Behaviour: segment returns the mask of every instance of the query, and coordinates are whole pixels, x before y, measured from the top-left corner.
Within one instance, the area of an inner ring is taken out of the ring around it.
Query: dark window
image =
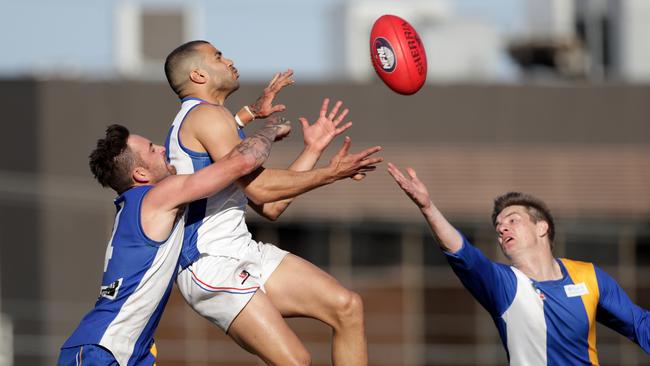
[[[278,227],[278,246],[309,261],[314,264],[322,267],[329,265],[329,239],[330,241],[329,228],[327,225],[296,224],[289,224],[287,225],[282,225]]]
[[[474,316],[476,305],[476,301],[465,288],[452,288],[445,287],[441,288],[433,288],[425,290],[424,304],[426,316],[425,335],[427,343],[475,343],[475,337]]]
[[[600,266],[614,266],[618,264],[619,257],[618,250],[619,235],[616,230],[609,230],[605,232],[594,227],[594,232],[589,232],[582,230],[578,232],[568,228],[566,238],[566,257],[570,259],[593,262]]]
[[[397,227],[394,227],[385,223],[364,223],[351,228],[352,252],[352,264],[360,266],[378,266],[399,265],[401,262],[401,234]]]
[[[650,266],[650,232],[646,232],[639,234],[636,238],[636,266]]]

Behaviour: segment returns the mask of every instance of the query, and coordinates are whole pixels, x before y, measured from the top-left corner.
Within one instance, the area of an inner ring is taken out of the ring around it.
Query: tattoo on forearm
[[[260,165],[268,158],[273,140],[264,134],[255,133],[255,135],[247,138],[243,141],[236,147],[237,151],[243,155],[252,155],[255,159],[256,165]]]
[[[282,117],[277,117],[275,118],[270,118],[266,125],[257,131],[254,135],[243,140],[235,149],[242,154],[249,154],[254,156],[257,166],[261,165],[269,156],[272,144],[280,130],[290,122]]]

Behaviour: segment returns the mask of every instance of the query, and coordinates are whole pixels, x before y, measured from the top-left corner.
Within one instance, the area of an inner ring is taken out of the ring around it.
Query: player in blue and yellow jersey
[[[165,148],[137,135],[131,135],[125,127],[118,125],[108,126],[105,138],[98,140],[97,147],[90,156],[90,166],[94,175],[103,186],[109,186],[119,194],[115,202],[117,212],[112,234],[107,248],[100,294],[95,306],[83,319],[71,336],[62,346],[58,366],[107,365],[153,365],[155,361],[154,333],[176,277],[184,230],[186,203],[212,195],[259,167],[268,156],[272,142],[285,136],[290,132],[290,124],[282,119],[272,119],[253,136],[244,140],[221,159],[194,174],[177,176],[175,168],[167,163]]]
[[[442,248],[453,270],[467,289],[491,315],[497,327],[511,365],[599,365],[596,343],[596,321],[608,326],[641,346],[643,350],[650,353],[650,312],[634,304],[615,280],[594,264],[553,257],[552,246],[555,232],[553,219],[545,203],[529,195],[512,192],[496,198],[492,217],[501,249],[512,264],[508,265],[493,262],[486,257],[449,223],[433,203],[426,187],[418,178],[414,169],[407,169],[408,178],[394,164],[388,164],[388,171],[398,184],[420,209]]]

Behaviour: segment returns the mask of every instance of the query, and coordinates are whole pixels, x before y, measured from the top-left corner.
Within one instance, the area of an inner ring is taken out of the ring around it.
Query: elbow
[[[258,192],[251,191],[247,191],[246,194],[247,198],[255,204],[258,205],[264,205],[262,204],[267,203],[270,201],[265,200],[263,196],[263,195],[256,193]]]
[[[267,213],[264,215],[266,219],[273,222],[277,221],[280,216],[280,213],[275,210],[272,210],[272,212]]]
[[[249,200],[258,205],[261,205],[272,202],[277,200],[271,192],[265,187],[253,183],[246,185],[244,190]]]
[[[257,169],[260,165],[255,157],[251,154],[243,154],[241,157],[241,170],[242,176],[247,175],[251,173]]]
[[[275,215],[265,211],[261,211],[263,212],[258,212],[258,216],[259,215],[265,219],[273,222],[277,221],[277,220],[279,217],[279,215]]]
[[[276,211],[277,210],[272,210],[264,209],[263,211],[259,212],[260,216],[261,216],[266,219],[273,222],[277,221],[280,216],[281,213]]]

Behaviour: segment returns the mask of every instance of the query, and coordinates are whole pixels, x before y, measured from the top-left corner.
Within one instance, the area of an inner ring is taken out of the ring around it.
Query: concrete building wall
[[[351,110],[353,151],[376,144],[384,146],[383,157],[402,166],[414,165],[444,211],[471,235],[492,258],[499,259],[488,222],[492,197],[507,190],[522,189],[545,198],[567,230],[560,229],[560,255],[613,257],[605,265],[641,305],[649,308],[650,223],[650,105],[650,87],[618,85],[584,86],[428,86],[413,97],[397,96],[383,87],[338,84],[292,86],[277,98],[289,108],[285,115],[295,122],[293,137],[275,146],[267,166],[284,167],[299,153],[302,145],[298,116],[315,119],[323,96],[343,100]],[[52,364],[60,345],[96,299],[105,249],[114,214],[113,194],[94,182],[87,166],[87,156],[108,124],[119,122],[161,144],[179,103],[163,83],[14,80],[0,82],[0,102],[5,113],[5,135],[0,162],[1,311],[13,317],[15,328],[15,365]],[[372,364],[453,364],[454,351],[464,355],[456,364],[502,364],[503,355],[490,320],[465,292],[439,257],[418,213],[381,168],[361,182],[343,182],[311,192],[296,200],[278,223],[267,224],[251,213],[251,228],[260,240],[277,242],[317,263],[365,297]],[[254,360],[198,317],[174,294],[160,329],[161,364],[230,364],[254,365]],[[315,364],[327,364],[329,330],[311,321],[291,321],[314,355]],[[605,332],[606,351],[613,363],[639,364],[642,357],[634,347]],[[264,85],[243,85],[228,105],[233,111],[255,99]],[[600,251],[580,243],[591,240],[608,244]],[[439,297],[459,306],[444,307],[432,299]],[[480,361],[478,349],[487,349],[494,354]],[[323,165],[340,144],[339,139],[321,161]],[[450,329],[454,320],[466,325],[462,331]]]

